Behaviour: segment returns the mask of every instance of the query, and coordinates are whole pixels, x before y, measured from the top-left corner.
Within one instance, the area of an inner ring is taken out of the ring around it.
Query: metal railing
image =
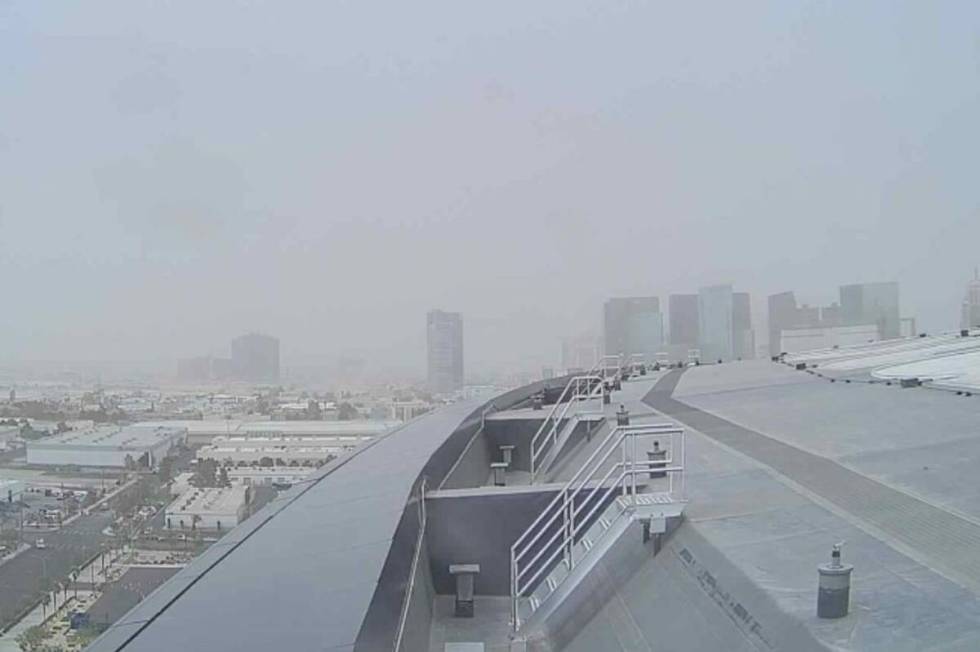
[[[570,417],[569,412],[574,405],[576,410],[571,417],[576,417],[582,401],[593,399],[598,400],[598,409],[602,412],[603,384],[603,379],[596,375],[574,376],[568,383],[557,401],[541,424],[531,440],[530,449],[530,461],[531,481],[535,481],[539,462],[556,443],[564,420]]]
[[[425,496],[427,485],[427,479],[424,475],[420,480],[418,492],[419,510],[418,514],[419,522],[419,528],[409,576],[409,582],[404,596],[393,652],[401,652],[405,629],[412,600],[419,561],[422,551],[427,521],[425,502]]]
[[[588,374],[594,376],[599,376],[604,379],[613,378],[621,373],[623,365],[623,356],[618,354],[608,354],[600,357]]]
[[[577,554],[575,547],[585,533],[598,519],[604,509],[620,497],[624,497],[630,506],[635,507],[638,492],[647,493],[644,480],[662,479],[663,491],[672,501],[679,502],[685,498],[684,478],[685,456],[684,430],[674,424],[647,424],[616,427],[513,545],[510,552],[511,615],[514,631],[520,627],[519,600],[529,597],[558,563],[563,563],[570,572],[585,559],[607,529],[603,530],[588,548]],[[638,441],[646,438],[664,443],[663,448],[655,447],[648,459],[640,459],[639,453],[646,455],[648,450],[638,451]]]

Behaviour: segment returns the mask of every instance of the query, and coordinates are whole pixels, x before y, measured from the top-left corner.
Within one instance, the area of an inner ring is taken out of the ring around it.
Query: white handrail
[[[637,492],[637,475],[663,473],[667,478],[669,495],[674,496],[674,475],[683,477],[685,457],[684,430],[676,425],[662,423],[618,426],[612,430],[511,547],[511,573],[512,621],[515,632],[520,625],[519,600],[529,594],[562,554],[570,573],[582,560],[575,558],[574,547],[599,510],[609,504],[609,497],[618,492],[629,498],[635,508]],[[637,459],[637,439],[642,436],[669,436],[663,459]],[[609,466],[609,459],[617,452],[621,453],[621,459]]]
[[[608,354],[600,357],[589,373],[589,375],[600,375],[604,379],[614,376],[621,371],[623,362],[622,355],[616,354]],[[616,371],[612,374],[605,373],[610,369],[614,369]],[[612,360],[615,364],[606,364]]]
[[[595,398],[602,399],[603,379],[594,375],[574,376],[568,383],[557,401],[532,437],[530,447],[530,469],[532,482],[536,479],[538,460],[556,443],[561,424],[565,420],[572,405],[576,404],[580,401]],[[585,390],[583,394],[583,385]]]

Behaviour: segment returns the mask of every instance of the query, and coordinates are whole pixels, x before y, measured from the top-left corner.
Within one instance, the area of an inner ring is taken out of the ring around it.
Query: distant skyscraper
[[[897,282],[883,282],[847,285],[840,287],[841,324],[846,325],[877,325],[881,339],[899,338],[901,333],[899,302],[899,290]]]
[[[231,346],[231,366],[235,377],[241,380],[260,382],[277,382],[280,377],[280,344],[277,338],[262,334],[250,333],[233,339]]]
[[[751,359],[755,357],[755,345],[754,332],[752,328],[750,294],[743,292],[737,292],[732,294],[733,353],[736,358],[743,359]]]
[[[732,360],[734,353],[733,336],[734,332],[733,323],[733,294],[731,285],[717,285],[699,289],[699,323],[701,359],[705,361]]]
[[[685,349],[697,348],[699,340],[699,302],[697,294],[675,294],[669,296],[668,302],[669,316],[669,334],[670,344],[686,355]]]
[[[961,321],[961,329],[967,329],[980,327],[980,273],[976,268],[974,278],[968,284],[966,294],[962,308]]]
[[[794,293],[790,291],[775,294],[768,297],[768,339],[770,355],[778,355],[782,352],[780,342],[782,330],[791,329],[797,325],[797,305]]]
[[[461,314],[432,309],[427,315],[428,383],[433,392],[448,393],[462,388],[464,384],[463,353],[463,324]]]
[[[604,306],[604,346],[605,354],[612,355],[624,354],[629,355],[640,353],[644,354],[648,360],[653,360],[663,346],[663,319],[657,297],[631,297],[608,299]]]

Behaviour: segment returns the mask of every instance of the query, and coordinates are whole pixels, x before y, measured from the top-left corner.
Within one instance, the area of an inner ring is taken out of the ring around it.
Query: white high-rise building
[[[975,268],[974,278],[968,283],[965,298],[962,306],[961,323],[961,329],[967,329],[980,327],[980,272]]]
[[[727,361],[732,360],[734,355],[734,329],[733,325],[734,307],[732,285],[716,285],[699,289],[699,327],[701,359],[708,361],[722,360]]]

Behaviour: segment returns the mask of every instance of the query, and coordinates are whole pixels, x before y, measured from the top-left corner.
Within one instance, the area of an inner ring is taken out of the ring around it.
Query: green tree
[[[343,402],[338,407],[337,420],[354,420],[358,418],[359,414],[356,408],[350,402]]]
[[[158,472],[159,479],[162,483],[166,483],[172,478],[173,472],[173,457],[167,456],[160,461]]]

